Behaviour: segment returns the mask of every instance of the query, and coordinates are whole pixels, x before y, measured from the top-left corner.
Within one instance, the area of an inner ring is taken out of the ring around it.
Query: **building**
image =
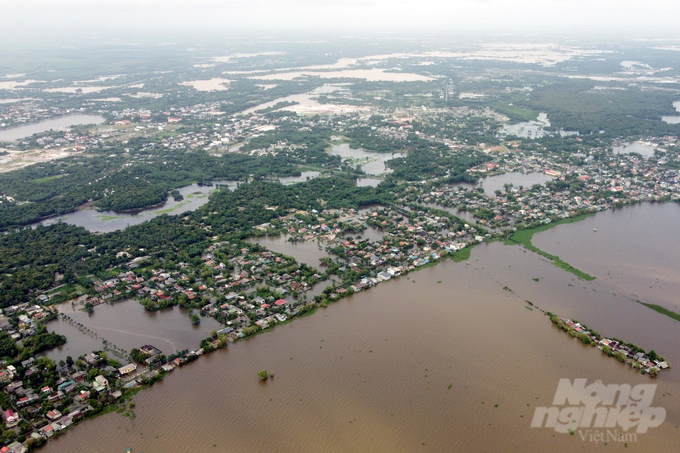
[[[20,419],[18,415],[14,413],[11,409],[7,409],[4,413],[5,423],[7,428],[10,428],[15,426],[19,424]]]
[[[130,373],[134,372],[137,368],[137,364],[133,363],[124,366],[118,369],[119,376],[123,376]]]

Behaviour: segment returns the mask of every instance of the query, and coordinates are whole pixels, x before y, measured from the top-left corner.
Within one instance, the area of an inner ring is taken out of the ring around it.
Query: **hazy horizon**
[[[298,33],[327,34],[448,34],[479,33],[487,35],[504,34],[556,33],[638,35],[679,35],[675,21],[680,14],[680,3],[663,0],[642,2],[630,0],[601,0],[594,2],[583,0],[560,0],[549,2],[534,0],[456,0],[452,1],[428,0],[413,2],[402,0],[299,0],[295,1],[253,0],[197,0],[190,2],[176,0],[114,1],[65,0],[57,3],[45,0],[8,0],[3,6],[4,13],[0,19],[0,34],[5,40],[16,41],[80,37],[105,37],[145,36],[171,40],[175,36],[219,34],[225,36]]]

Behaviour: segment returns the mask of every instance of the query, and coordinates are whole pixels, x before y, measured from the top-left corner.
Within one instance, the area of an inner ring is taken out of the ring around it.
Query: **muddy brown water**
[[[598,266],[582,264],[599,279],[588,283],[518,246],[506,246],[499,242],[475,247],[468,264],[449,261],[389,281],[338,302],[318,312],[205,357],[167,376],[162,382],[135,395],[134,420],[113,412],[81,424],[46,446],[44,452],[123,452],[127,446],[134,452],[386,452],[604,451],[624,449],[624,445],[595,443],[548,429],[529,427],[536,406],[551,406],[559,378],[583,377],[608,383],[658,383],[653,405],[666,408],[666,422],[628,443],[626,451],[679,451],[680,442],[680,373],[675,369],[661,373],[654,382],[557,330],[538,309],[528,310],[526,300],[562,316],[575,317],[604,334],[624,339],[664,354],[676,367],[680,365],[680,323],[635,303],[628,295],[638,284],[624,279],[609,282]],[[562,252],[547,245],[569,243],[585,257],[595,253],[586,240],[567,241],[569,228],[593,229],[588,223],[567,225],[541,234],[556,234],[544,245],[539,234],[536,242],[552,253]],[[649,224],[646,236],[637,236],[642,245],[660,238],[665,230],[660,220]],[[276,376],[263,384],[256,375],[265,368]],[[655,206],[640,214],[662,215]],[[680,216],[675,210],[670,219],[676,226]],[[594,219],[620,215],[600,213]],[[609,234],[622,236],[623,227]],[[673,255],[673,247],[660,251]]]

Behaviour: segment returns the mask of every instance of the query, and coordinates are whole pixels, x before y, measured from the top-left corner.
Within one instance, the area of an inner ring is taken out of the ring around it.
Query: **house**
[[[379,281],[383,281],[388,280],[393,276],[388,272],[386,271],[379,272],[377,276]]]
[[[51,410],[47,412],[46,417],[48,420],[53,421],[54,421],[62,417],[62,415],[59,411],[55,409],[56,410]]]
[[[61,391],[57,391],[57,392],[51,395],[47,398],[50,403],[55,403],[63,400],[65,397],[64,393]]]
[[[6,446],[9,448],[12,453],[28,453],[28,448],[24,445],[16,441]]]
[[[150,357],[161,353],[161,350],[158,349],[151,345],[144,345],[139,348],[139,350],[144,354],[145,354]]]
[[[85,371],[79,371],[77,372],[76,372],[71,375],[72,379],[76,382],[80,382],[84,380],[87,377],[87,373],[83,372]]]
[[[117,370],[119,375],[122,376],[134,372],[137,368],[137,364],[133,363],[131,363],[122,367],[121,367]]]
[[[95,377],[95,381],[102,386],[107,387],[108,389],[109,384],[108,380],[102,375],[99,375]]]
[[[14,413],[11,409],[9,409],[4,412],[4,415],[6,427],[10,428],[15,426],[19,424],[20,419],[18,415]]]

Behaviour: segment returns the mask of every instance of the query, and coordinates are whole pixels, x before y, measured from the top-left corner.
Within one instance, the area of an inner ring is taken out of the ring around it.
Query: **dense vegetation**
[[[91,200],[98,208],[119,211],[138,209],[163,202],[171,189],[197,182],[204,182],[214,179],[245,180],[249,178],[256,179],[273,176],[296,176],[301,172],[294,164],[295,160],[285,155],[277,156],[266,156],[258,158],[240,154],[227,154],[223,156],[214,156],[202,151],[154,151],[140,145],[138,152],[108,154],[118,149],[108,150],[106,156],[100,155],[88,158],[76,157],[65,159],[54,163],[38,164],[13,172],[0,174],[0,192],[18,200],[13,204],[0,204],[0,229],[29,224],[47,217],[71,212]]]
[[[602,130],[610,137],[651,134],[657,135],[676,134],[680,133],[680,126],[666,123],[660,120],[663,115],[672,115],[676,113],[667,93],[661,91],[643,90],[635,87],[628,87],[622,90],[594,89],[594,82],[576,80],[572,80],[536,87],[526,99],[514,101],[518,106],[525,107],[537,112],[546,112],[553,127],[578,131],[582,134],[598,133]]]

